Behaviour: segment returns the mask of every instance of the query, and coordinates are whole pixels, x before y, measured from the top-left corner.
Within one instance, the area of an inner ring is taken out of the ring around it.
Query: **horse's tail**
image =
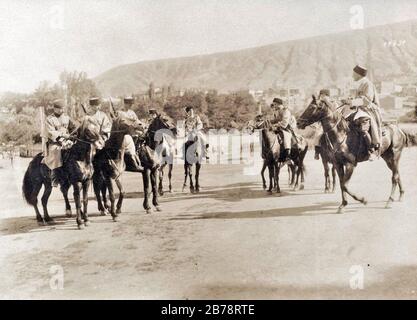
[[[410,132],[406,130],[402,129],[400,129],[400,132],[404,135],[405,139],[405,145],[406,147],[417,146],[417,133],[415,132]]]
[[[33,158],[28,167],[24,175],[22,187],[22,192],[23,196],[27,203],[32,206],[36,205],[37,199],[37,195],[38,194],[34,195],[35,186],[34,181],[35,178],[41,179],[40,168],[41,162],[43,157],[41,152]]]

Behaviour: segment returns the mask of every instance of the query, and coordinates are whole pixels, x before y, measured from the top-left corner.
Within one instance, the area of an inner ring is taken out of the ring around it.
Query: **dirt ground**
[[[0,191],[2,195],[0,206],[0,298],[37,299],[51,298],[58,299],[224,299],[331,298],[417,298],[417,147],[404,150],[400,168],[406,192],[404,201],[394,203],[391,209],[384,208],[391,186],[390,173],[382,160],[360,164],[354,174],[350,187],[370,201],[366,207],[352,201],[344,214],[336,214],[340,198],[339,188],[334,194],[324,194],[324,180],[321,162],[313,160],[313,152],[308,152],[306,161],[307,171],[305,190],[293,191],[288,188],[286,170],[281,174],[282,196],[268,195],[262,188],[259,175],[244,175],[244,165],[205,165],[201,172],[202,191],[197,195],[181,191],[183,171],[181,166],[174,167],[174,193],[164,195],[161,200],[163,211],[146,215],[142,207],[142,188],[141,177],[129,172],[124,178],[127,194],[120,222],[112,222],[110,218],[97,216],[97,206],[93,199],[89,204],[92,225],[83,230],[77,230],[75,220],[63,217],[64,205],[58,190],[54,190],[50,203],[50,211],[58,223],[53,226],[39,227],[35,221],[33,209],[22,201],[20,186],[28,160],[15,159],[12,170],[10,160],[0,160]],[[63,272],[63,289],[50,284],[57,265]]]

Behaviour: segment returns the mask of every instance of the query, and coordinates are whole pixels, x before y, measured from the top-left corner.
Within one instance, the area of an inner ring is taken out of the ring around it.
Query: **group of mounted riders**
[[[152,204],[160,211],[157,196],[157,171],[159,170],[159,193],[162,194],[162,182],[163,170],[157,168],[168,163],[155,160],[157,156],[167,156],[170,147],[163,147],[164,134],[158,135],[162,128],[176,134],[176,128],[169,119],[151,107],[148,119],[142,122],[132,109],[134,102],[133,97],[126,97],[117,111],[111,102],[110,118],[101,109],[101,100],[93,96],[89,101],[89,107],[80,123],[64,114],[64,103],[60,100],[54,101],[52,114],[47,117],[45,126],[48,140],[46,152],[35,157],[30,164],[24,178],[23,191],[25,198],[35,209],[38,221],[50,220],[46,205],[53,186],[60,185],[65,199],[67,215],[72,214],[67,195],[70,184],[74,189],[74,195],[77,211],[77,222],[79,227],[88,221],[87,210],[88,186],[92,179],[100,213],[109,212],[115,221],[120,212],[124,194],[120,179],[121,174],[125,170],[142,173],[144,186],[144,209],[149,212],[148,194],[153,193]],[[298,186],[299,175],[304,180],[303,163],[308,147],[306,140],[296,131],[311,125],[316,125],[315,159],[322,157],[323,162],[332,164],[339,177],[343,199],[340,211],[347,203],[345,193],[366,204],[365,198],[358,198],[348,190],[347,185],[357,163],[381,156],[393,173],[391,195],[388,202],[393,202],[393,194],[398,184],[400,188],[401,198],[404,193],[398,173],[398,163],[401,151],[408,143],[410,135],[392,125],[383,125],[381,116],[378,96],[374,85],[367,76],[367,69],[358,65],[353,68],[353,78],[358,84],[357,94],[338,105],[331,99],[329,89],[320,90],[318,97],[314,96],[306,110],[296,119],[285,101],[278,97],[273,99],[269,116],[259,113],[251,124],[251,129],[262,129],[262,155],[265,164],[261,174],[268,166],[270,177],[270,193],[274,185],[279,194],[279,169],[286,163],[291,170]],[[192,180],[192,163],[187,162],[187,150],[193,154],[208,158],[208,147],[201,119],[192,106],[186,106],[184,124],[186,136],[184,152],[185,166],[184,188],[189,175],[191,192],[199,190],[198,174],[201,166],[200,161],[196,161],[195,187]],[[37,196],[43,184],[45,189],[42,201],[45,219],[42,218],[37,207]],[[119,199],[115,205],[112,180],[119,189]],[[171,188],[172,161],[168,175]],[[81,210],[81,191],[83,191],[83,210]],[[107,191],[111,204],[107,203]],[[326,190],[328,174],[326,173]]]

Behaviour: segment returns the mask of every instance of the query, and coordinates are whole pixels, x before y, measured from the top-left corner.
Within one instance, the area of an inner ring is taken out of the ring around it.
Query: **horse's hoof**
[[[301,184],[299,190],[304,190],[305,188],[305,187],[302,183],[302,186]]]
[[[340,214],[344,213],[344,206],[342,206],[338,208],[337,213]]]
[[[119,220],[118,216],[116,215],[115,214],[112,218],[113,222],[118,222]]]
[[[116,210],[116,214],[121,214],[122,212],[121,208],[120,208]]]
[[[48,224],[42,220],[43,221],[37,221],[38,226],[45,226]]]
[[[398,199],[399,202],[402,202],[404,197],[404,192],[400,193],[400,195]]]
[[[152,212],[152,210],[150,209],[146,209],[145,212],[146,210],[146,214],[151,214]]]
[[[52,218],[48,220],[45,220],[45,223],[48,225],[55,225],[56,223]]]
[[[72,216],[72,212],[69,208],[69,210],[66,210],[65,215],[66,217],[71,218]]]
[[[362,204],[366,206],[368,203],[368,202],[364,197],[361,202],[364,203]]]
[[[161,212],[162,210],[163,209],[159,206],[155,206],[156,211]]]
[[[263,190],[266,190],[267,188],[267,186],[265,185],[263,185]]]
[[[84,225],[81,223],[77,223],[78,229],[79,230],[83,230],[84,229]]]
[[[273,194],[271,190],[268,190],[267,193],[268,195],[272,195]]]
[[[85,220],[87,221],[84,221],[84,225],[87,227],[90,226],[91,222],[89,220]]]

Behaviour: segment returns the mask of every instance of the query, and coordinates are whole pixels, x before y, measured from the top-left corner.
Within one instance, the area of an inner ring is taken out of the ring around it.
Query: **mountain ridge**
[[[352,30],[300,39],[296,39],[255,47],[217,53],[143,61],[119,66],[110,69],[93,79],[103,94],[119,95],[146,90],[151,82],[160,87],[172,84],[178,88],[207,88],[225,91],[244,89],[265,89],[276,86],[315,87],[346,82],[350,77],[352,68],[357,62],[370,67],[372,76],[380,80],[388,78],[408,78],[415,79],[417,68],[417,60],[413,52],[417,52],[417,20],[407,20],[407,21],[356,30]]]

